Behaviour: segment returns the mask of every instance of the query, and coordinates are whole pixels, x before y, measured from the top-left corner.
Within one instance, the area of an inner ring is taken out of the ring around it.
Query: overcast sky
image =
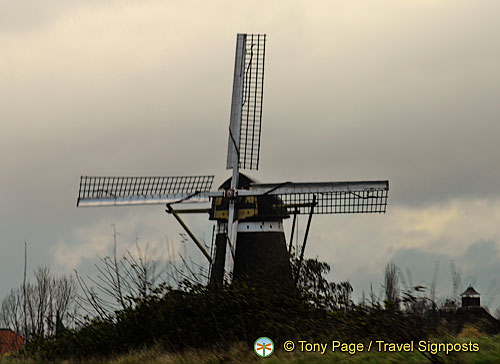
[[[48,264],[56,273],[70,273],[75,269],[89,271],[92,264],[109,252],[113,241],[111,224],[117,224],[119,249],[131,248],[137,239],[163,250],[167,236],[181,252],[180,229],[162,207],[75,208],[80,175],[173,175],[216,174],[215,187],[230,176],[225,166],[236,33],[267,33],[267,44],[260,169],[247,174],[261,182],[304,181],[390,180],[389,206],[386,215],[320,216],[314,217],[306,254],[331,264],[333,281],[351,280],[357,297],[372,284],[378,293],[384,267],[390,260],[411,273],[413,282],[429,286],[436,261],[440,264],[437,290],[441,296],[452,294],[450,260],[462,271],[464,286],[472,280],[485,301],[500,276],[500,125],[499,121],[500,69],[500,4],[497,0],[261,1],[49,1],[0,0],[0,245],[0,298],[22,281],[24,240],[28,243],[29,269]],[[186,218],[198,236],[210,241],[211,227],[205,215]],[[201,262],[200,254],[190,245],[187,250]],[[306,219],[302,217],[299,230],[302,235]],[[500,307],[500,293],[491,306]]]

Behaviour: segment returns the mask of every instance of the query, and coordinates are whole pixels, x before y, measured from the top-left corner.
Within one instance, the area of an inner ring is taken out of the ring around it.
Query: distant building
[[[24,345],[24,338],[19,335],[13,331],[9,329],[0,329],[0,354],[9,353],[18,351],[22,349]]]
[[[472,325],[484,332],[491,334],[496,334],[500,332],[500,321],[496,320],[484,307],[481,307],[480,300],[480,295],[471,285],[461,294],[462,300],[462,306],[457,311],[457,316],[460,328],[467,324]]]
[[[470,285],[461,295],[461,307],[457,307],[458,305],[454,299],[447,299],[444,304],[439,310],[439,318],[444,319],[452,330],[459,333],[466,325],[476,327],[479,331],[494,335],[500,333],[500,320],[495,319],[484,307],[481,307],[480,294]]]
[[[480,294],[471,286],[470,286],[461,294],[462,300],[462,307],[480,307]]]

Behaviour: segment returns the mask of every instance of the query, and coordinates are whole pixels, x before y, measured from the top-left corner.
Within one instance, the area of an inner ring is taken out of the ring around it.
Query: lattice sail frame
[[[239,158],[240,168],[245,169],[258,169],[260,152],[261,128],[262,115],[263,93],[265,54],[266,34],[249,34],[247,36],[243,86],[240,139],[240,154]]]
[[[233,144],[235,144],[238,155],[238,167],[242,169],[258,169],[260,157],[261,126],[262,114],[266,34],[238,34],[237,41],[233,90],[232,107],[228,148],[227,169],[233,168]]]
[[[210,202],[207,193],[211,189],[214,177],[210,175],[204,176],[183,176],[161,177],[157,176],[145,177],[115,177],[93,176],[81,176],[77,206],[112,206],[119,205],[160,204],[186,202],[191,203],[201,203]]]
[[[271,209],[267,213],[310,214],[314,195],[316,197],[316,203],[313,210],[313,214],[338,214],[361,213],[386,213],[389,185],[389,181],[364,181],[354,182],[343,182],[295,183],[289,182],[278,184],[252,184],[249,191],[239,191],[239,196],[258,196],[273,196]]]
[[[296,210],[298,214],[309,214],[311,208],[314,194],[316,197],[316,204],[314,207],[314,214],[337,214],[360,213],[385,213],[387,204],[388,191],[377,191],[343,192],[329,193],[310,193],[284,194],[278,195],[278,201],[273,205],[273,209],[277,209],[286,208],[289,214],[294,214]]]

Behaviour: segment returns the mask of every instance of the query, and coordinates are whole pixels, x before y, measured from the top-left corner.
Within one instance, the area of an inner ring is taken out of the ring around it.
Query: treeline
[[[426,320],[412,312],[396,309],[395,303],[387,301],[382,305],[355,305],[351,298],[352,286],[347,282],[338,283],[328,282],[325,277],[330,268],[327,264],[314,259],[304,261],[296,290],[284,290],[258,282],[234,282],[217,290],[211,290],[204,286],[186,280],[176,288],[164,285],[151,289],[147,295],[140,295],[134,298],[128,297],[130,304],[115,311],[113,315],[100,315],[88,320],[77,329],[66,329],[53,336],[34,337],[26,348],[26,353],[39,360],[50,360],[70,358],[81,360],[92,356],[107,357],[153,346],[159,346],[169,351],[181,351],[187,348],[202,348],[227,347],[234,343],[245,342],[251,345],[259,336],[270,336],[277,343],[295,339],[323,341],[341,338],[346,341],[362,341],[375,337],[388,340],[405,342],[425,338],[434,330],[433,321]]]
[[[69,276],[54,276],[48,267],[40,267],[34,271],[34,281],[25,281],[18,287],[11,290],[3,300],[0,309],[0,326],[11,329],[28,340],[37,337],[50,337],[55,335],[62,326],[74,326],[77,316],[77,308],[75,298],[77,287],[75,280]]]

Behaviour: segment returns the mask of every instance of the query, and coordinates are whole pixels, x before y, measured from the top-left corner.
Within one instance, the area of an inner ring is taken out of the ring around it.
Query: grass
[[[327,351],[324,355],[320,353],[301,353],[296,351],[289,353],[285,352],[279,348],[268,358],[260,358],[255,355],[252,349],[242,344],[231,347],[226,353],[222,350],[198,351],[192,350],[181,353],[169,353],[159,348],[138,351],[110,359],[95,359],[85,363],[92,364],[198,364],[202,363],[209,364],[234,364],[255,363],[278,364],[300,364],[361,363],[407,363],[411,364],[430,363],[428,359],[417,350],[410,352],[378,352],[374,351],[368,352],[363,352],[352,355],[345,353]],[[500,335],[492,337],[478,337],[476,332],[472,330],[467,338],[463,336],[438,340],[434,342],[466,343],[470,341],[478,343],[479,347],[479,352],[458,352],[447,355],[441,354],[440,358],[446,363],[477,364],[500,363]],[[18,358],[11,356],[0,356],[0,364],[30,364],[41,363],[33,360]],[[71,361],[62,361],[57,364],[75,364]]]

